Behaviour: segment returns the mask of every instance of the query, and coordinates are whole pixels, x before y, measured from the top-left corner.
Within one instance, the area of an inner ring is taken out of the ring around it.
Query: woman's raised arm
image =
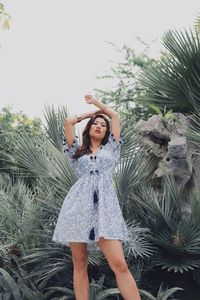
[[[109,117],[111,118],[111,130],[116,140],[119,141],[120,137],[120,116],[118,112],[117,112],[107,105],[96,99],[91,95],[85,95],[85,99],[88,104],[93,104],[99,108],[105,114]]]

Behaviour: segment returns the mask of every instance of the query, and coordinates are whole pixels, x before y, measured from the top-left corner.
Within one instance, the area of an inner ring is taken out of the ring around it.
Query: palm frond
[[[181,272],[199,265],[200,237],[200,221],[199,217],[182,217],[181,208],[182,191],[177,189],[174,178],[170,175],[165,174],[164,178],[165,182],[163,192],[159,195],[150,187],[144,186],[136,193],[131,193],[131,199],[133,203],[133,207],[135,208],[135,218],[140,221],[142,227],[149,228],[151,233],[148,237],[153,246],[157,248],[160,254],[156,257],[155,264],[168,269],[172,268],[175,271]]]
[[[62,151],[62,147],[63,147],[62,143],[64,132],[64,121],[68,114],[67,108],[63,106],[59,106],[57,110],[57,112],[53,104],[52,107],[51,107],[47,105],[46,104],[44,114],[46,121],[47,125],[44,125],[47,134],[49,138],[52,143],[58,150]]]
[[[9,291],[11,296],[12,295],[14,298],[15,299],[21,299],[21,294],[18,286],[14,279],[11,276],[7,271],[2,268],[0,268],[0,274],[1,272],[0,281],[0,288],[7,286],[6,291],[9,295]],[[4,284],[3,285],[3,281],[2,283],[3,279],[4,280]],[[9,298],[10,300],[10,297]]]
[[[189,197],[188,198],[191,205],[191,218],[194,219],[198,219],[200,215],[200,191],[196,190],[197,191],[192,191]]]
[[[183,134],[195,145],[197,149],[196,148],[196,153],[199,154],[200,144],[200,109],[199,111],[196,107],[193,115],[189,116],[188,115],[189,123],[188,121],[188,126],[184,131],[183,129]]]
[[[75,181],[77,179],[71,168],[65,155],[52,144],[48,139],[44,138],[38,138],[34,139],[27,134],[29,133],[23,132],[18,135],[17,139],[11,139],[9,143],[6,145],[8,150],[10,151],[17,162],[18,169],[24,172],[23,176],[31,176],[31,177],[48,179],[63,195],[66,193]]]
[[[145,257],[150,257],[154,252],[155,254],[155,248],[150,241],[149,236],[151,235],[151,231],[147,228],[142,228],[139,223],[137,225],[134,221],[127,224],[129,235],[130,241],[126,242],[124,242],[124,250],[126,254],[127,257],[129,257],[133,254],[135,258],[140,257],[144,258]]]
[[[194,27],[195,25],[195,29],[198,33],[199,35],[200,31],[200,13],[198,13],[196,17]]]
[[[25,243],[27,248],[34,245],[34,241],[32,239],[32,235],[33,233],[39,225],[37,219],[42,211],[39,206],[34,200],[34,191],[32,191],[20,180],[14,184],[10,181],[5,190],[2,189],[0,195],[0,207],[1,223],[0,227],[1,231],[1,249],[10,249],[12,252],[12,247],[19,243]],[[23,249],[19,249],[19,252],[28,250]],[[23,229],[26,228],[26,231]]]
[[[131,194],[137,191],[140,185],[148,183],[149,179],[152,175],[155,170],[156,170],[158,161],[151,155],[147,158],[145,153],[145,149],[140,145],[139,140],[138,134],[135,128],[136,126],[135,118],[133,118],[130,126],[125,124],[125,127],[123,131],[123,135],[125,140],[125,143],[122,148],[121,155],[120,163],[117,165],[116,172],[114,179],[117,194],[123,211],[126,218],[130,217],[132,209]]]
[[[166,32],[163,36],[163,43],[169,53],[166,57],[156,62],[143,71],[140,79],[142,84],[148,89],[147,93],[140,101],[147,101],[154,104],[163,110],[166,105],[167,110],[171,109],[175,112],[190,112],[194,110],[194,107],[200,107],[200,60],[199,56],[200,50],[200,41],[199,36],[196,31],[194,32],[191,30],[181,32],[175,30]]]

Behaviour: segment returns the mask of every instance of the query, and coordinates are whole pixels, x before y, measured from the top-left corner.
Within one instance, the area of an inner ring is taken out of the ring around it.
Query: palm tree
[[[200,40],[198,31],[190,29],[189,31],[179,31],[175,30],[166,32],[163,36],[163,43],[168,51],[168,55],[152,64],[143,71],[140,80],[142,84],[147,90],[138,100],[145,104],[154,104],[163,110],[166,106],[167,110],[171,109],[175,112],[190,113],[200,105],[199,99],[200,93],[199,85],[200,87]]]

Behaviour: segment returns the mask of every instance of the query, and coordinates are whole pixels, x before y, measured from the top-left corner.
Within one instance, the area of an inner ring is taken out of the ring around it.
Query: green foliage
[[[0,267],[0,271],[2,275],[2,277],[0,274],[0,295],[2,299],[15,300],[48,300],[52,299],[56,300],[65,299],[74,299],[74,291],[67,288],[61,287],[50,287],[46,288],[43,292],[39,290],[35,284],[28,278],[28,274],[23,271],[23,276],[16,272],[11,269],[10,270],[10,271],[14,277],[15,275],[15,281],[13,278],[8,272],[1,268]],[[54,296],[57,294],[62,295],[60,296]]]
[[[91,280],[90,287],[90,296],[89,300],[100,300],[105,299],[109,296],[111,295],[118,294],[120,293],[118,288],[116,288],[104,289],[103,286],[105,275],[102,275],[98,281],[97,279],[97,283],[94,279]]]
[[[41,123],[40,119],[36,118],[32,119],[22,112],[22,111],[18,113],[12,113],[11,109],[8,107],[3,107],[0,113],[0,132],[1,144],[7,136],[9,138],[13,135],[19,132],[22,130],[28,131],[34,135],[41,133]]]
[[[152,188],[142,187],[140,193],[132,193],[136,214],[136,218],[141,221],[141,225],[151,229],[151,234],[150,239],[157,248],[157,252],[154,258],[152,258],[152,264],[155,266],[160,266],[168,271],[181,272],[192,270],[196,267],[200,267],[200,218],[195,216],[199,214],[198,213],[184,218],[181,210],[181,200],[183,196],[181,191],[178,191],[173,177],[169,175],[165,175],[165,180],[164,189],[159,198],[156,193]],[[192,196],[189,201],[193,207],[193,202],[199,201],[199,193]]]
[[[187,129],[184,130],[183,133],[196,147],[197,148],[196,153],[198,155],[199,155],[200,145],[200,110],[196,109],[194,113],[190,116],[188,116],[188,125]]]
[[[54,146],[60,150],[62,150],[63,145],[62,143],[64,132],[64,125],[63,127],[64,120],[67,116],[67,109],[64,107],[58,107],[57,112],[53,105],[51,108],[48,106],[46,106],[45,109],[45,117],[47,125],[45,126],[46,132],[51,141]]]
[[[0,24],[3,29],[5,29],[5,30],[10,28],[10,21],[11,17],[5,9],[3,3],[0,3],[0,22],[1,22]]]
[[[141,84],[146,88],[144,93],[140,100],[142,104],[148,102],[158,106],[162,111],[166,105],[167,110],[171,109],[175,112],[189,113],[199,106],[199,90],[200,76],[199,78],[200,70],[200,43],[198,31],[177,31],[175,30],[166,32],[163,36],[163,44],[169,52],[165,57],[155,62],[142,71],[140,78]]]
[[[200,15],[199,12],[195,20],[195,28],[198,33],[200,33]]]
[[[155,297],[151,294],[148,292],[144,290],[140,290],[141,295],[144,295],[145,297],[145,299],[154,300],[165,300],[172,299],[171,297],[171,296],[179,290],[184,290],[181,288],[176,288],[178,287],[167,289],[163,289],[163,283],[161,283],[157,296]],[[173,300],[177,300],[175,299],[173,299]]]
[[[0,295],[1,299],[14,300],[21,300],[21,294],[20,290],[15,281],[8,272],[1,268],[0,269]]]
[[[137,98],[143,93],[142,87],[138,79],[139,75],[142,70],[146,68],[154,62],[154,59],[147,57],[146,50],[142,53],[138,55],[134,52],[136,51],[125,45],[120,49],[116,49],[123,56],[123,61],[117,64],[117,66],[111,68],[111,74],[97,77],[98,79],[105,80],[111,79],[114,84],[112,82],[112,88],[105,90],[99,89],[95,89],[97,97],[101,99],[105,103],[112,104],[113,108],[120,112],[121,117],[129,120],[133,114],[137,117],[137,121],[140,117],[145,119],[152,114],[152,110],[144,106],[137,102]]]
[[[15,141],[21,132],[25,132],[31,136],[36,137],[43,134],[41,125],[41,121],[37,118],[32,119],[22,112],[17,113],[13,113],[9,107],[4,107],[0,113],[0,168],[1,172],[6,172],[10,174],[12,169],[16,169],[11,166],[14,166],[14,160],[11,159],[10,154],[8,150],[10,141],[12,140]],[[13,149],[15,149],[15,145],[13,145]],[[12,148],[11,151],[12,153]]]

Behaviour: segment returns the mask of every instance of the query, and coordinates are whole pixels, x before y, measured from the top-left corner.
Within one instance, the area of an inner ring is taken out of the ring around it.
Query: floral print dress
[[[65,138],[63,142],[64,151],[70,165],[78,179],[68,192],[61,207],[52,240],[58,243],[60,243],[69,247],[69,242],[86,242],[88,250],[100,250],[97,242],[101,236],[107,239],[117,239],[123,241],[129,240],[128,231],[118,200],[114,184],[113,177],[118,161],[119,163],[121,146],[124,142],[122,135],[118,141],[110,131],[108,141],[105,145],[100,146],[95,156],[88,154],[82,156],[75,160],[72,157],[80,144],[78,137],[76,136],[70,149]]]

